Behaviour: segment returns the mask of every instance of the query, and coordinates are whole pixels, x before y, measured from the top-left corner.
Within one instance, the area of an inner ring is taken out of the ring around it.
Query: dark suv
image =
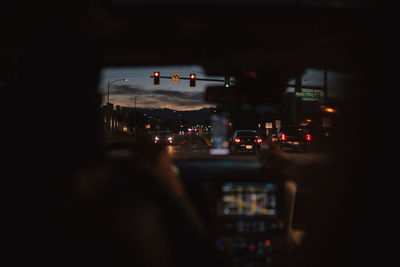
[[[232,152],[260,152],[261,150],[262,139],[260,138],[255,130],[237,130],[234,134],[231,143],[231,148]]]
[[[292,149],[301,150],[305,153],[308,149],[308,145],[311,143],[312,139],[311,135],[307,129],[307,128],[302,127],[290,126],[283,126],[278,128],[277,133],[277,141],[278,143],[282,149],[288,148]]]

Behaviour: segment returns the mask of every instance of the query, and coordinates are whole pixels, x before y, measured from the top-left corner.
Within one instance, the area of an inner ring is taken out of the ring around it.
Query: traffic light
[[[155,74],[153,76],[154,80],[154,85],[159,85],[160,83],[160,73],[161,72],[157,71],[153,73]]]
[[[192,75],[191,73],[189,77],[190,79],[190,87],[195,87],[196,85],[196,74],[192,73]]]
[[[230,88],[230,76],[225,76],[224,79],[224,87],[228,88],[229,86]]]

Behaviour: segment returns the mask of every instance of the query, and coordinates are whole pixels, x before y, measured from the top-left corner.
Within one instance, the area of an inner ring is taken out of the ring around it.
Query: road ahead
[[[210,147],[207,144],[205,138],[198,136],[177,136],[174,141],[174,145],[168,146],[168,151],[173,158],[181,159],[195,157],[205,157],[209,156],[209,151]]]
[[[168,146],[168,151],[171,156],[175,159],[202,158],[211,157],[209,153],[210,148],[207,143],[206,139],[200,136],[177,136],[174,141],[174,145]],[[285,152],[289,159],[293,162],[297,164],[301,164],[322,163],[326,162],[330,160],[330,156],[326,153],[320,150],[316,149],[311,146],[308,152],[305,153],[296,151],[287,151]],[[223,156],[224,158],[229,159],[235,160],[254,161],[258,161],[259,156],[254,154],[236,154],[234,155]]]

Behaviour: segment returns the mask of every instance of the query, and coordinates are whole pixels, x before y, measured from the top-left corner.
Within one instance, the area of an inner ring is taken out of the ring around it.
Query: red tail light
[[[306,134],[306,140],[311,141],[312,139],[310,134]]]
[[[286,139],[286,135],[283,133],[282,132],[280,139],[283,141],[287,140]]]
[[[240,142],[240,138],[235,138],[234,141],[235,143],[239,143]]]
[[[260,138],[259,138],[255,141],[258,143],[262,143],[262,139]]]

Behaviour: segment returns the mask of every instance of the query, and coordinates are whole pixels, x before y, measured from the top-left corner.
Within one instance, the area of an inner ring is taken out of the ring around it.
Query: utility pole
[[[135,105],[134,120],[135,137],[136,139],[137,133],[137,122],[136,118],[137,120],[137,116],[136,113],[137,115],[136,104],[137,100],[137,96],[135,96]]]
[[[105,111],[106,115],[107,135],[107,140],[111,140],[110,139],[113,133],[113,120],[112,116],[113,110],[113,104],[112,104],[108,102],[106,105],[106,109]]]
[[[110,82],[108,82],[107,91],[107,103],[111,102],[109,100],[109,94]]]
[[[302,73],[298,73],[296,76],[295,85],[294,103],[293,114],[293,121],[295,126],[299,125],[298,124],[299,119],[301,111],[301,98],[297,97],[296,96],[296,92],[302,92]]]

